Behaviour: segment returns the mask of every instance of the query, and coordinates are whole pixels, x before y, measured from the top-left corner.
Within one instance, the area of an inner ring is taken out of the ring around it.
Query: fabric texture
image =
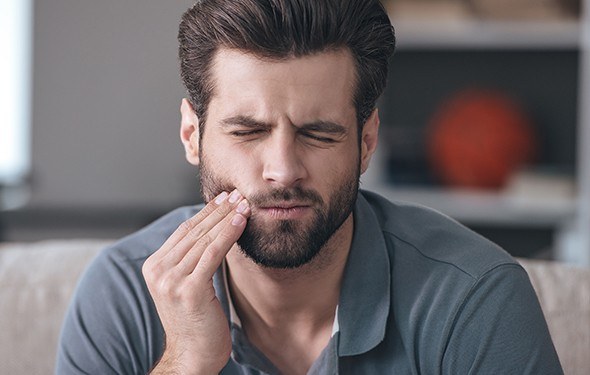
[[[352,246],[345,270],[338,310],[338,330],[309,373],[370,374],[396,373],[403,374],[558,374],[562,373],[538,300],[524,269],[503,250],[443,215],[419,206],[392,203],[375,194],[361,191],[354,210],[355,227]],[[141,267],[146,258],[161,245],[180,223],[196,213],[197,207],[178,209],[148,227],[108,248],[99,255],[82,278],[67,315],[59,348],[57,373],[145,374],[160,356],[163,348],[163,330],[141,274]],[[222,374],[276,373],[274,367],[248,340],[238,327],[232,326],[234,353]],[[228,315],[229,303],[219,271],[214,280],[217,294]]]
[[[15,375],[40,375],[49,374],[54,371],[59,332],[67,306],[77,281],[90,260],[103,248],[114,241],[101,240],[75,239],[73,240],[50,240],[32,243],[8,243],[0,244],[0,373]]]
[[[590,269],[548,261],[523,259],[518,259],[526,270],[536,291],[549,327],[550,332],[558,354],[563,366],[564,373],[570,375],[585,375],[590,374]]]

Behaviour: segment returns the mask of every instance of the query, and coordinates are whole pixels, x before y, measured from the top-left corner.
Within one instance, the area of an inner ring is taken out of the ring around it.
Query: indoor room
[[[436,211],[468,231],[495,243],[524,267],[535,291],[565,374],[590,374],[590,142],[590,0],[380,0],[395,30],[395,51],[389,61],[386,86],[376,102],[379,138],[367,169],[360,177],[360,190],[373,192],[394,204]],[[86,269],[102,251],[179,207],[195,207],[204,203],[198,164],[191,161],[181,128],[189,94],[179,70],[179,21],[194,0],[157,1],[4,0],[0,5],[0,44],[4,57],[0,63],[0,109],[5,118],[0,124],[0,339],[0,374],[45,374],[54,373],[62,325],[73,294]],[[407,223],[418,234],[424,227]]]

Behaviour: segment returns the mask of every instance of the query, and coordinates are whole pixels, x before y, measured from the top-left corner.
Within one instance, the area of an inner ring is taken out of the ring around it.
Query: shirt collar
[[[369,203],[360,192],[353,212],[354,222],[354,230],[352,243],[344,274],[340,298],[338,313],[340,332],[338,352],[339,356],[348,356],[357,355],[368,351],[378,345],[385,337],[387,321],[390,309],[391,287],[390,261],[380,223]]]
[[[227,276],[227,264],[225,260],[224,260],[221,267],[221,277],[223,285],[224,292],[226,297],[226,316],[227,316],[231,326],[242,328],[241,321],[235,309],[231,295],[229,291],[229,282]],[[339,331],[338,314],[338,305],[336,308],[333,326],[331,336],[333,336]]]
[[[353,211],[354,227],[352,244],[345,269],[339,304],[336,310],[335,319],[332,332],[332,336],[339,332],[338,356],[351,356],[367,352],[379,344],[385,338],[386,326],[390,308],[391,288],[390,261],[378,218],[360,191]],[[232,327],[241,327],[241,323],[230,297],[228,286],[225,260],[214,278],[215,290]]]

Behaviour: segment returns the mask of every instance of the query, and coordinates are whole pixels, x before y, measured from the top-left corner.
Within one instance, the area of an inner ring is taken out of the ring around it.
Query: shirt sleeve
[[[56,374],[146,374],[161,354],[163,343],[163,330],[141,274],[142,261],[126,259],[114,249],[108,249],[94,260],[79,282],[65,317],[58,348]]]
[[[445,374],[564,374],[551,339],[538,299],[525,271],[518,264],[498,266],[478,279],[456,314],[443,359],[442,368]]]

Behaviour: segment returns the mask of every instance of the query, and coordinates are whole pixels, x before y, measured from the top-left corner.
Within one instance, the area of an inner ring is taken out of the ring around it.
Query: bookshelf
[[[414,202],[434,208],[468,225],[513,228],[550,228],[554,233],[553,254],[554,258],[572,263],[590,266],[590,19],[589,0],[583,0],[582,14],[579,20],[547,21],[499,21],[468,19],[437,20],[399,19],[392,15],[398,41],[398,55],[413,54],[418,58],[427,59],[438,54],[459,52],[460,57],[470,53],[498,53],[507,57],[528,52],[546,56],[567,56],[576,60],[577,79],[572,79],[576,113],[572,115],[572,135],[559,141],[563,149],[570,149],[572,156],[569,162],[573,172],[574,194],[568,195],[547,193],[531,197],[521,194],[516,196],[502,191],[459,190],[436,186],[392,183],[384,178],[388,167],[385,152],[389,146],[382,139],[370,170],[362,177],[362,186],[375,191],[393,200]],[[387,106],[389,98],[386,91],[380,107]],[[382,117],[383,127],[387,126],[387,115]],[[560,127],[559,121],[555,121],[549,126]]]

